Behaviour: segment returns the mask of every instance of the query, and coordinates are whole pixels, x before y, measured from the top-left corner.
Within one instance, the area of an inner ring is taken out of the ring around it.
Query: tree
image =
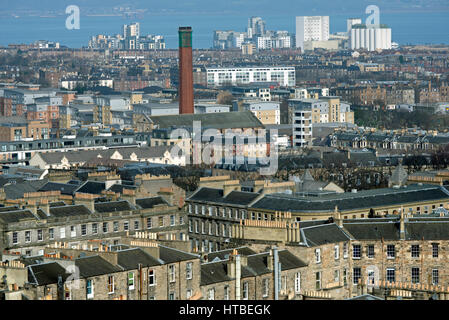
[[[232,102],[234,99],[233,95],[228,91],[223,91],[219,93],[217,97],[217,103],[219,104],[232,105]]]

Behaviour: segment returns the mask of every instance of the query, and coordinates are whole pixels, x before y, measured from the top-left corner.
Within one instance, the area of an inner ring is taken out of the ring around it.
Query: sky
[[[251,15],[278,14],[284,14],[294,11],[301,11],[304,15],[321,14],[360,12],[370,4],[379,5],[384,11],[402,11],[433,10],[437,11],[444,10],[449,10],[449,0],[443,0],[275,0],[183,0],[67,0],[21,0],[17,1],[5,0],[0,0],[0,14],[14,13],[28,11],[62,13],[68,5],[77,5],[85,12],[97,12],[102,13],[111,10],[115,7],[128,7],[132,10],[145,8],[147,13],[156,13],[169,12],[180,13],[184,12],[189,13],[243,13]]]

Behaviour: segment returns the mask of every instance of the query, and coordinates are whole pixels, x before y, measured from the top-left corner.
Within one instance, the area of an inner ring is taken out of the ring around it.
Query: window
[[[187,264],[186,262],[186,279],[188,280],[192,279],[192,270],[193,264],[192,262],[188,262]]]
[[[61,239],[65,238],[65,230],[66,232],[65,227],[61,227],[60,230],[60,237]]]
[[[353,245],[353,259],[360,259],[361,257],[361,245]]]
[[[229,300],[230,298],[229,294],[230,292],[229,286],[225,286],[224,289],[224,300]]]
[[[419,268],[415,267],[414,266],[411,270],[411,275],[412,283],[414,283],[415,284],[420,282],[420,272]]]
[[[343,283],[345,287],[347,284],[347,270],[345,267],[343,270]]]
[[[108,223],[106,222],[104,222],[102,227],[103,233],[107,233],[108,231]]]
[[[81,235],[84,236],[87,234],[87,226],[86,224],[82,224],[81,227]]]
[[[40,230],[37,230],[37,240],[39,241],[43,241],[43,233],[42,229],[38,229]]]
[[[268,297],[269,291],[269,280],[270,279],[266,278],[264,279],[263,280],[263,297]]]
[[[87,280],[86,283],[86,289],[87,299],[92,299],[94,297],[93,284],[93,280]]]
[[[49,228],[49,239],[52,240],[54,239],[54,228]]]
[[[18,242],[18,234],[17,232],[13,232],[12,235],[12,242],[13,244],[17,244]]]
[[[387,258],[395,258],[395,245],[387,245]]]
[[[439,244],[437,243],[433,243],[432,246],[432,257],[434,258],[438,258],[439,254]]]
[[[25,231],[25,242],[29,243],[30,241],[31,243],[31,231]]]
[[[139,222],[140,221],[136,220],[134,222],[134,230],[139,230]]]
[[[359,279],[361,279],[361,268],[360,268],[356,267],[358,268],[353,268],[353,284],[358,284]]]
[[[189,299],[191,298],[192,294],[192,290],[191,289],[187,289],[186,294],[186,298]]]
[[[387,268],[386,271],[386,280],[391,283],[395,282],[395,269],[393,268]]]
[[[321,289],[321,272],[316,272],[316,289],[319,290]]]
[[[114,292],[114,276],[108,276],[108,294],[113,294]]]
[[[76,237],[76,230],[75,226],[70,226],[70,236],[72,237]]]
[[[175,282],[175,265],[170,265],[169,268],[169,272],[170,282]]]
[[[129,229],[129,221],[124,221],[124,231],[128,231]]]
[[[345,243],[343,245],[343,258],[347,258],[348,256],[348,245],[349,244]]]
[[[321,261],[321,252],[320,248],[316,248],[318,249],[315,249],[315,259],[316,263],[320,263]]]
[[[191,213],[192,213],[192,205],[190,204],[188,204],[188,212]]]
[[[184,224],[184,218],[185,217],[181,216],[179,218],[179,224],[182,225]]]
[[[150,216],[148,219],[147,217],[147,229],[151,229],[152,227],[152,220]]]
[[[159,227],[164,227],[164,217],[159,217],[158,221],[159,219]]]
[[[152,269],[151,268],[148,272],[148,284],[149,286],[153,286],[156,285],[156,278],[155,271]]]
[[[134,274],[133,272],[129,272],[128,275],[128,289],[130,290],[134,290]]]
[[[419,258],[420,253],[420,249],[419,245],[411,245],[411,257],[415,258]]]
[[[340,280],[340,274],[339,270],[334,270],[334,282],[338,283]]]
[[[170,226],[174,226],[175,224],[175,215],[170,215]]]
[[[119,230],[119,223],[118,221],[114,221],[113,224],[113,230],[114,232],[118,232]]]
[[[215,290],[216,289],[212,288],[208,290],[208,300],[215,300]]]
[[[169,295],[169,300],[175,300],[175,296],[174,292],[170,292]]]
[[[93,223],[92,226],[92,232],[93,234],[97,234],[98,232],[98,225],[97,223]]]
[[[249,294],[249,284],[247,281],[243,283],[243,300],[248,300]]]
[[[439,283],[439,270],[437,269],[433,269],[432,272],[432,284],[434,285],[438,285]]]
[[[375,255],[374,250],[374,245],[368,245],[367,248],[367,254],[368,258],[374,258]]]
[[[335,260],[339,259],[339,245],[335,245],[334,248],[334,259],[337,259]]]
[[[300,293],[301,289],[301,275],[298,271],[295,275],[295,293]]]

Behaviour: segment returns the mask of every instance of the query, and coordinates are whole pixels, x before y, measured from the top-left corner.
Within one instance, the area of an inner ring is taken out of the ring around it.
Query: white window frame
[[[298,272],[296,273],[295,274],[295,293],[300,293],[301,291],[301,274],[302,273]]]
[[[193,262],[187,262],[186,265],[186,278],[187,280],[191,280],[193,276]]]
[[[176,266],[174,264],[170,264],[172,265],[169,265],[169,271],[170,283],[176,282]]]
[[[93,279],[90,279],[86,280],[86,293],[87,299],[93,299],[94,297],[94,284]],[[89,282],[91,285],[90,284],[91,293],[88,292],[89,288]]]
[[[128,290],[134,290],[135,286],[135,277],[134,272],[128,272],[127,277],[127,282]],[[130,284],[130,279],[131,281],[130,275],[132,275],[132,284]]]
[[[338,244],[334,246],[334,259],[337,260],[338,260],[340,255],[339,251],[341,250],[339,250],[340,248]]]
[[[315,263],[321,263],[321,248],[316,248],[315,251]]]
[[[149,269],[148,272],[148,285],[151,286],[156,286],[156,276],[155,269]],[[149,280],[152,279],[152,281]],[[154,283],[151,283],[152,282]]]

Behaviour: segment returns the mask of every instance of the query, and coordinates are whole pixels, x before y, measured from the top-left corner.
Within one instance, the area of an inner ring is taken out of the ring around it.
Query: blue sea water
[[[226,14],[222,15],[196,14],[178,14],[162,15],[148,15],[144,17],[133,19],[124,18],[120,16],[81,16],[80,30],[67,30],[65,26],[66,16],[48,17],[9,17],[0,19],[0,45],[4,46],[14,43],[29,43],[39,40],[57,41],[66,46],[74,48],[79,48],[87,45],[91,36],[99,34],[121,34],[121,24],[133,22],[141,22],[141,34],[160,34],[165,36],[167,48],[177,48],[177,30],[179,26],[193,26],[193,42],[194,48],[209,48],[213,45],[213,30],[226,30],[245,31],[248,19],[247,15]],[[392,40],[400,44],[449,44],[449,11],[439,12],[385,13],[381,15],[381,23],[389,25],[392,29]],[[285,30],[295,33],[295,14],[300,16],[299,12],[292,15],[267,15],[263,16],[269,30]],[[341,14],[330,15],[330,29],[331,33],[346,31],[346,19],[351,17]],[[364,19],[364,14],[360,14],[360,18]]]

